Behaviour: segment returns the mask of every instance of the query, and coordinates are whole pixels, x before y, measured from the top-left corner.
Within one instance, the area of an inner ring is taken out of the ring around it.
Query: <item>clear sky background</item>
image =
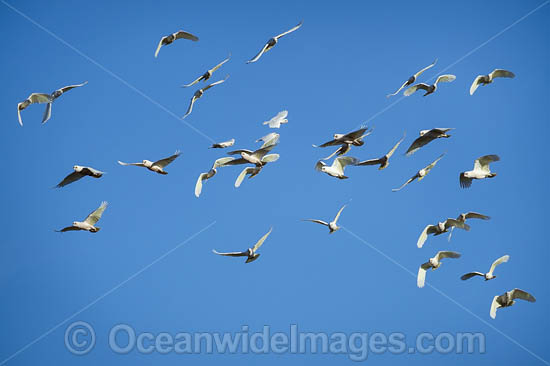
[[[120,365],[243,363],[341,365],[353,362],[344,355],[157,355],[115,355],[107,346],[107,332],[118,323],[130,324],[139,332],[238,332],[244,324],[254,332],[269,324],[273,331],[286,331],[295,323],[300,330],[318,332],[403,332],[411,343],[420,332],[484,332],[488,353],[469,355],[370,355],[369,361],[378,365],[442,363],[449,365],[478,364],[535,365],[550,361],[548,343],[550,290],[547,279],[548,242],[543,234],[546,224],[549,117],[548,74],[550,4],[543,7],[468,56],[464,56],[544,2],[540,1],[311,2],[287,0],[269,3],[259,1],[169,2],[8,2],[87,56],[81,55],[0,2],[1,49],[0,152],[4,158],[2,186],[2,254],[0,258],[0,363],[66,319],[61,325],[8,361],[9,365],[49,364]],[[196,178],[226,151],[207,149],[212,142],[236,138],[235,148],[256,148],[255,140],[271,131],[261,123],[287,108],[289,123],[280,129],[279,160],[237,189],[232,185],[242,167],[223,168],[205,185],[199,200],[193,194]],[[311,147],[365,123],[376,128],[363,147],[353,147],[349,155],[364,159],[383,156],[406,131],[406,139],[383,172],[371,167],[347,167],[348,180],[341,181],[313,170],[316,161],[334,150]],[[420,78],[427,81],[449,66],[457,81],[440,85],[436,93],[425,98],[419,93],[405,99],[384,97],[437,57],[438,64]],[[421,250],[415,243],[425,225],[472,210],[492,216],[490,221],[471,221],[471,232],[456,231],[450,244],[444,236],[429,239]],[[231,75],[227,82],[206,92],[186,121],[201,133],[180,122],[195,88],[180,88],[232,53],[232,58],[211,80]],[[16,105],[32,92],[46,92],[87,80],[89,84],[64,95],[54,103],[52,119],[41,127],[43,107],[34,105],[23,111],[23,128],[17,122]],[[93,324],[98,339],[94,350],[84,357],[74,356],[65,349],[63,338],[66,326],[77,319]],[[469,191],[459,188],[458,173],[472,168],[475,157],[497,153],[502,159],[491,167],[499,175],[491,180],[475,181]],[[426,279],[449,298],[428,287],[418,289],[412,272],[440,249],[462,252],[462,258],[446,262]],[[520,301],[514,307],[500,310],[495,321],[488,316],[491,298],[515,287],[530,291],[538,300],[533,304]],[[421,129],[453,126],[452,138],[433,142],[410,157],[402,155]],[[85,218],[103,200],[110,201],[97,233],[53,231]],[[273,226],[273,232],[261,248],[261,257],[255,263],[212,255],[212,248],[222,251],[245,250]],[[158,160],[179,149],[183,152],[163,176],[135,167],[121,167],[116,161]],[[76,164],[87,165],[108,172],[100,180],[84,179],[62,189],[52,189]],[[501,79],[469,96],[468,89],[476,75],[489,73],[496,67],[514,71],[516,79]],[[463,282],[458,277],[471,270],[487,271],[492,261],[507,253],[511,261],[498,267],[496,280],[485,282],[478,278]],[[254,64],[245,64],[269,38],[296,25],[302,19],[305,23]],[[342,204],[350,202],[339,221],[346,228],[330,236],[325,227],[300,221],[305,218],[332,219]],[[152,57],[160,37],[180,29],[199,35],[200,42],[178,40]],[[446,150],[447,154],[423,181],[413,183],[398,193],[391,191]],[[68,318],[215,221],[216,223],[74,317]]]

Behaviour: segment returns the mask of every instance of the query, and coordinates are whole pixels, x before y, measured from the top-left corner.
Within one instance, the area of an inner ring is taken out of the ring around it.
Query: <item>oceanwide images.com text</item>
[[[287,332],[273,331],[269,325],[264,325],[261,330],[253,331],[246,324],[237,332],[159,332],[137,331],[129,324],[115,324],[104,337],[97,337],[94,328],[88,322],[78,321],[70,324],[66,329],[64,337],[66,348],[75,355],[84,355],[90,353],[95,346],[104,344],[117,354],[123,355],[133,352],[144,354],[166,354],[170,353],[183,354],[318,354],[346,354],[351,361],[365,361],[370,354],[412,354],[416,353],[423,354],[437,353],[444,354],[454,353],[461,354],[485,353],[486,346],[484,334],[479,332],[450,333],[446,332],[435,334],[428,332],[418,333],[410,344],[405,333],[395,332],[391,333],[373,332],[307,332],[298,329],[298,325],[291,324]]]

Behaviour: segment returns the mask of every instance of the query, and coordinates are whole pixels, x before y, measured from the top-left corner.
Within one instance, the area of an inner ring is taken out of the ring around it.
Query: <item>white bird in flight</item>
[[[441,155],[438,158],[430,164],[424,168],[420,170],[412,177],[404,183],[401,187],[394,189],[392,189],[393,192],[398,191],[402,189],[407,185],[416,179],[418,179],[418,181],[421,181],[431,170],[437,163],[445,154],[445,153]]]
[[[76,165],[73,165],[73,172],[65,177],[55,188],[60,188],[65,186],[78,180],[86,176],[89,176],[95,178],[100,178],[105,173],[94,168]]]
[[[450,251],[439,251],[434,257],[430,258],[428,262],[422,264],[419,268],[417,278],[417,285],[419,288],[423,288],[425,284],[426,271],[431,268],[433,271],[441,266],[441,260],[445,258],[458,258],[462,255],[456,252]]]
[[[316,219],[305,219],[301,221],[308,221],[320,224],[328,227],[329,229],[329,234],[331,234],[336,231],[340,229],[340,228],[341,227],[337,226],[337,222],[343,210],[346,206],[345,204],[338,212],[333,221],[332,221],[328,223],[324,221]]]
[[[223,164],[234,159],[233,157],[222,157],[224,158],[217,159],[214,163],[212,167],[208,172],[200,174],[197,180],[194,193],[197,198],[199,197],[202,191],[203,182],[213,177],[217,172],[217,168],[223,166]]]
[[[145,167],[149,170],[164,175],[169,174],[163,169],[168,165],[173,162],[176,158],[180,156],[180,152],[178,149],[172,156],[153,162],[148,160],[144,160],[140,163],[126,163],[118,160],[119,165],[128,166],[130,165],[135,166]]]
[[[286,35],[295,31],[302,26],[303,22],[301,20],[300,23],[296,25],[296,26],[285,32],[273,37],[270,39],[268,41],[254,58],[246,62],[248,63],[246,64],[256,62],[263,54],[273,48],[278,42],[280,38]]]
[[[344,170],[347,165],[355,165],[359,162],[357,158],[346,156],[342,156],[335,158],[331,166],[326,165],[322,160],[318,161],[315,166],[316,170],[327,174],[333,177],[340,179],[348,179],[348,177],[344,175]]]
[[[180,30],[176,32],[167,36],[162,37],[155,52],[155,58],[157,57],[160,50],[162,46],[168,45],[174,42],[175,40],[180,39],[185,39],[193,41],[198,41],[199,39],[198,37],[190,33]]]
[[[202,75],[192,82],[188,84],[182,85],[182,87],[189,87],[201,81],[205,81],[211,78],[214,72],[217,70],[230,59],[231,55],[229,55],[229,57],[224,60],[217,65],[212,68],[208,70]]]
[[[484,85],[491,84],[494,80],[494,78],[514,78],[515,74],[509,71],[501,69],[494,69],[490,74],[486,75],[478,75],[473,82],[470,88],[470,95],[473,95],[477,89],[480,85]]]
[[[479,158],[475,160],[473,170],[460,173],[459,179],[461,188],[468,188],[472,185],[472,180],[477,179],[493,178],[498,174],[491,172],[489,166],[491,162],[500,161],[499,155],[492,155],[486,155]]]
[[[496,319],[496,312],[498,308],[511,306],[515,304],[515,299],[520,299],[525,300],[531,302],[537,302],[534,296],[527,292],[517,288],[514,289],[503,294],[499,296],[495,296],[491,304],[490,313],[491,318]]]
[[[218,143],[214,143],[210,148],[226,148],[234,145],[235,141],[234,137],[233,139],[226,141]]]
[[[473,212],[469,212],[467,213],[463,213],[458,216],[456,220],[457,220],[464,223],[468,219],[477,219],[488,220],[491,218],[490,217],[479,213]],[[450,241],[454,228],[455,227],[452,227],[448,237],[448,241]]]
[[[406,150],[406,155],[409,156],[411,155],[422,147],[434,140],[440,138],[448,138],[452,136],[446,133],[455,128],[434,128],[429,130],[423,130],[418,134],[421,136],[414,140],[410,147]]]
[[[485,273],[477,272],[473,272],[467,273],[462,276],[461,275],[461,280],[467,280],[475,276],[479,276],[484,277],[485,281],[487,281],[496,278],[496,277],[493,273],[497,265],[498,265],[502,263],[509,262],[508,261],[510,257],[509,255],[504,255],[493,262],[490,268],[489,272]]]
[[[83,230],[95,233],[99,231],[100,227],[95,226],[101,217],[107,206],[107,202],[103,201],[100,206],[100,207],[95,210],[87,216],[85,220],[81,222],[74,221],[72,225],[64,228],[60,230],[56,230],[57,232],[76,231]]]
[[[220,84],[224,82],[228,79],[229,75],[227,75],[224,79],[217,81],[202,88],[196,91],[191,99],[186,114],[181,119],[185,119],[192,111],[195,101],[203,96],[204,92],[212,87]]]
[[[213,250],[213,253],[224,256],[239,257],[247,257],[245,264],[256,260],[260,255],[257,251],[267,238],[272,231],[271,227],[270,230],[261,238],[257,242],[253,247],[249,248],[245,251],[241,252],[224,252],[224,253]]]
[[[51,113],[52,103],[63,94],[68,91],[74,88],[80,87],[85,85],[89,82],[84,82],[84,83],[66,86],[56,90],[50,94],[42,93],[32,93],[27,99],[20,103],[19,102],[17,107],[18,111],[18,119],[21,126],[23,126],[23,124],[20,112],[32,104],[40,104],[47,103],[45,111],[43,116],[42,123],[46,123],[51,117]]]
[[[288,123],[288,119],[286,118],[288,114],[288,111],[284,110],[280,112],[275,116],[267,121],[263,122],[263,125],[269,125],[270,128],[280,128],[281,124],[285,124]]]
[[[264,142],[261,148],[277,144],[279,142],[280,136],[278,133],[272,132],[256,140],[256,142],[260,142],[260,141]]]
[[[380,158],[376,159],[372,159],[359,162],[356,164],[357,166],[374,165],[380,165],[378,169],[381,170],[385,169],[389,164],[389,160],[392,155],[393,155],[395,151],[404,139],[405,137],[405,133],[404,135],[393,147],[388,153]]]
[[[413,84],[420,75],[427,70],[436,65],[437,59],[435,59],[433,63],[422,69],[415,74],[410,77],[395,93],[387,95],[387,98],[397,95],[403,88],[412,84]]]
[[[440,222],[436,225],[427,225],[422,232],[417,242],[417,247],[421,249],[426,240],[428,235],[432,234],[435,236],[440,235],[446,232],[451,228],[457,227],[464,230],[468,231],[470,230],[470,226],[461,221],[449,218],[444,221],[445,222]]]
[[[440,75],[432,85],[429,85],[424,83],[420,83],[412,86],[405,90],[404,95],[409,96],[411,95],[419,89],[425,90],[426,92],[424,96],[434,93],[437,89],[437,84],[440,82],[451,82],[455,80],[457,76],[449,74],[444,75]]]

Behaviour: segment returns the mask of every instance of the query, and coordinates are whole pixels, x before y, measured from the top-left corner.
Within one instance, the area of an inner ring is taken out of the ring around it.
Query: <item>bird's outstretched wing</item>
[[[379,158],[377,159],[372,159],[359,162],[355,165],[359,166],[376,165],[382,164],[384,160]]]
[[[439,156],[439,157],[426,167],[424,168],[426,171],[427,174],[438,162],[440,160],[444,157],[445,153],[444,153]]]
[[[185,87],[186,88],[196,84],[197,83],[203,79],[205,77],[202,75],[200,76],[196,79],[190,83],[189,84],[185,84],[181,85],[181,87]]]
[[[85,222],[91,225],[95,225],[98,222],[106,208],[108,204],[106,201],[103,201],[99,207],[100,208],[98,208],[88,215],[84,221]]]
[[[406,85],[407,87],[408,81],[408,80],[404,82],[398,90],[397,88],[397,91],[391,94],[387,94],[386,97],[389,98],[389,97],[397,95]]]
[[[268,154],[261,158],[261,162],[263,163],[267,163],[274,162],[278,160],[280,156],[279,154]]]
[[[421,249],[427,239],[427,236],[430,234],[434,234],[437,230],[436,226],[432,225],[427,225],[422,232],[417,241],[417,247]]]
[[[488,273],[492,275],[496,267],[497,266],[502,263],[508,262],[508,261],[510,257],[509,255],[504,255],[493,262]]]
[[[300,21],[297,25],[287,31],[280,34],[274,37],[276,39],[278,39],[286,35],[295,31],[301,27],[303,23],[303,21]]]
[[[174,154],[169,157],[159,160],[153,163],[154,166],[158,166],[162,168],[166,167],[168,165],[174,161],[175,159],[181,155],[181,153],[178,149]]]
[[[208,173],[201,173],[198,178],[195,186],[195,190],[194,192],[196,197],[198,198],[200,195],[202,191],[202,189],[203,183],[202,185],[203,180],[207,179],[208,177]]]
[[[436,138],[431,134],[427,133],[423,135],[414,140],[413,142],[407,150],[405,155],[409,156]]]
[[[486,172],[490,171],[489,170],[489,164],[492,162],[500,161],[500,157],[497,155],[491,154],[493,155],[486,155],[476,159],[474,166],[474,170],[480,170]]]
[[[417,277],[417,285],[419,288],[423,288],[425,284],[426,272],[425,265],[426,263],[419,267]]]
[[[471,273],[467,273],[460,277],[462,281],[463,280],[467,280],[475,276],[479,276],[484,277],[484,274],[480,272],[469,272]]]
[[[449,218],[446,220],[445,221],[445,228],[455,227],[468,231],[470,230],[470,226],[467,224],[465,222]]]
[[[428,91],[430,87],[428,84],[423,83],[419,83],[419,84],[414,85],[405,90],[404,95],[405,96],[409,96],[416,92],[418,89],[422,89],[423,90]]]
[[[478,219],[489,220],[490,218],[490,216],[489,216],[474,212],[469,212],[464,215],[466,219]]]
[[[73,171],[73,172],[65,177],[56,187],[56,188],[60,188],[72,183],[84,177],[84,174]]]
[[[193,106],[195,102],[197,99],[195,95],[194,94],[190,101],[190,103],[187,110],[185,114],[182,118],[183,119],[184,119],[192,112]]]
[[[473,179],[471,178],[466,177],[464,172],[462,172],[459,177],[459,180],[461,188],[468,188],[471,186],[472,182]]]
[[[216,168],[225,166],[227,163],[233,160],[236,160],[232,157],[223,157],[216,160],[215,161],[212,167],[212,169],[216,169]]]
[[[452,251],[441,251],[436,254],[436,259],[439,260],[440,260],[444,258],[458,258],[462,255],[460,253]]]
[[[227,76],[223,79],[217,81],[206,86],[202,89],[203,91],[203,92],[213,87],[214,86],[218,85],[226,81],[229,77],[229,75],[225,75]]]
[[[437,62],[437,57],[433,62],[433,63],[427,66],[419,71],[414,75],[415,79],[417,78],[423,73],[434,66]]]
[[[329,226],[329,223],[326,222],[321,220],[315,219],[304,219],[301,221],[307,221],[317,223],[325,226]]]
[[[87,81],[84,82],[80,84],[76,84],[63,87],[58,90],[62,93],[64,93],[72,89],[84,86],[85,85],[89,82]]]
[[[209,70],[211,74],[212,73],[216,71],[224,64],[229,61],[231,57],[231,52],[228,57],[224,60],[215,66],[211,69]]]
[[[188,32],[187,32],[180,30],[178,32],[174,33],[175,39],[185,39],[193,41],[198,41],[199,39],[198,37]]]
[[[258,170],[258,168],[256,167],[245,167],[247,168],[243,169],[237,178],[234,185],[236,188],[240,187],[241,184],[247,174],[252,174]]]
[[[494,319],[496,318],[496,310],[502,306],[498,303],[498,300],[500,296],[494,296],[493,300],[491,304],[490,313],[490,317]]]
[[[346,156],[340,156],[335,159],[332,165],[335,168],[342,174],[344,173],[344,168],[348,165],[355,165],[358,163],[358,159],[354,157]]]
[[[478,75],[474,80],[471,86],[469,91],[470,95],[473,95],[481,83],[481,78],[482,80],[484,76],[482,75]]]
[[[404,134],[402,138],[398,141],[386,155],[387,159],[391,158],[391,157],[395,152],[396,150],[399,146],[404,140],[405,136],[406,138],[406,134],[404,131]]]
[[[50,94],[42,93],[32,93],[27,99],[22,102],[18,103],[18,119],[21,126],[23,126],[22,120],[20,112],[29,106],[29,105],[38,103],[40,104],[45,103],[49,103],[53,100],[52,99]]]
[[[496,69],[491,72],[491,76],[492,78],[496,78],[500,77],[501,78],[514,78],[515,76],[516,75],[512,72],[502,69]]]
[[[247,251],[243,252],[218,252],[215,250],[213,250],[213,253],[220,255],[225,256],[237,257],[248,256],[248,252]]]
[[[52,102],[46,104],[46,107],[43,115],[42,124],[46,123],[51,117]]]
[[[123,166],[137,166],[144,167],[146,166],[142,163],[127,163],[120,161],[118,161],[119,164]]]
[[[81,230],[80,228],[72,226],[67,226],[69,227],[66,227],[60,230],[54,230],[57,232],[62,232],[73,231],[77,231]]]
[[[392,192],[396,192],[399,191],[414,180],[418,178],[420,176],[417,174],[407,180],[403,185],[398,188],[396,188],[392,189]]]
[[[531,302],[536,302],[536,301],[535,297],[527,292],[517,288],[516,288],[511,291],[510,295],[512,299],[520,299],[525,300]]]
[[[250,60],[246,62],[247,64],[256,62],[266,51],[267,47],[268,49],[268,44],[266,43],[258,53]]]
[[[455,80],[456,78],[456,76],[451,74],[446,74],[442,75],[439,75],[434,84],[436,84],[440,82],[451,82]]]
[[[163,37],[162,37],[158,44],[157,48],[155,52],[154,56],[156,59],[160,50],[163,45],[163,41],[165,40],[166,36],[165,36]]]
[[[270,230],[263,236],[259,239],[252,249],[253,252],[255,253],[260,247],[264,242],[270,234],[272,232],[272,228],[270,228]]]
[[[347,205],[343,205],[339,211],[338,212],[334,219],[335,224],[338,220],[343,210],[346,206]]]

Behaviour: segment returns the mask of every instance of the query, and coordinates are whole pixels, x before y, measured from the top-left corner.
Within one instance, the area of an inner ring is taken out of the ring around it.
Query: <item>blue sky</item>
[[[46,364],[121,365],[242,363],[331,365],[353,363],[346,355],[301,354],[168,355],[116,354],[108,348],[108,331],[119,322],[129,324],[139,332],[238,332],[244,324],[256,331],[266,325],[283,332],[296,323],[304,332],[403,332],[411,343],[420,332],[484,332],[487,345],[486,354],[372,354],[368,361],[379,364],[442,362],[446,364],[543,364],[550,361],[548,303],[550,295],[544,265],[550,252],[544,236],[547,195],[548,77],[549,37],[550,6],[544,6],[484,45],[487,41],[544,2],[536,1],[438,2],[331,2],[279,1],[276,5],[253,1],[231,2],[86,2],[76,5],[63,1],[10,3],[29,19],[0,2],[3,96],[0,100],[0,151],[7,159],[1,184],[3,233],[0,278],[2,293],[0,363],[38,339],[6,363],[10,365]],[[225,167],[205,185],[199,200],[193,194],[195,181],[225,151],[208,149],[211,142],[236,138],[236,148],[255,148],[254,140],[271,131],[260,124],[285,108],[290,122],[280,129],[279,160],[237,189],[232,186],[241,168]],[[340,181],[313,170],[316,160],[332,152],[311,147],[365,123],[376,128],[363,147],[352,149],[349,155],[364,159],[380,157],[407,131],[406,139],[383,172],[371,167],[347,167],[348,180]],[[420,78],[427,81],[446,68],[458,78],[424,99],[419,93],[405,99],[384,97],[437,56],[439,63]],[[430,238],[421,250],[414,244],[425,225],[473,210],[492,216],[492,220],[471,222],[471,232],[456,231],[450,244],[445,237]],[[61,97],[53,106],[53,119],[41,127],[42,105],[23,110],[23,128],[17,122],[16,105],[32,92],[46,92],[86,80],[90,83]],[[180,88],[232,53],[232,58],[211,80],[231,75],[227,82],[206,92],[187,120],[201,135],[175,117],[184,115],[194,88]],[[74,356],[64,347],[65,328],[78,319],[92,324],[98,339],[95,348],[86,356]],[[497,153],[502,159],[491,167],[499,175],[462,191],[458,183],[459,172],[471,169],[475,157]],[[429,287],[418,289],[412,272],[439,250],[456,250],[463,256],[428,274],[427,281],[447,296]],[[491,298],[515,287],[527,290],[538,299],[534,304],[521,302],[489,319]],[[452,138],[433,142],[410,157],[402,155],[421,129],[453,126]],[[110,203],[100,222],[100,233],[53,231],[83,218],[104,200]],[[217,257],[210,250],[245,250],[273,226],[273,232],[262,247],[260,260],[246,266],[241,259]],[[141,168],[119,166],[116,161],[158,160],[179,149],[183,152],[162,177]],[[52,189],[76,164],[88,165],[107,172],[100,180],[85,179],[59,190]],[[499,80],[470,96],[467,91],[476,75],[486,73],[501,67],[516,73],[514,80]],[[509,253],[511,261],[498,267],[496,281],[460,281],[460,275],[473,270],[486,271],[494,259]],[[245,64],[270,37],[294,26],[302,19],[305,23],[254,64]],[[198,35],[200,42],[177,41],[153,57],[159,38],[180,28]],[[347,229],[328,236],[326,228],[299,221],[304,218],[330,219],[348,201],[339,223]],[[390,192],[446,150],[447,154],[427,177],[396,193]],[[65,44],[28,20],[32,20],[59,37]],[[184,241],[214,223],[191,240]]]

